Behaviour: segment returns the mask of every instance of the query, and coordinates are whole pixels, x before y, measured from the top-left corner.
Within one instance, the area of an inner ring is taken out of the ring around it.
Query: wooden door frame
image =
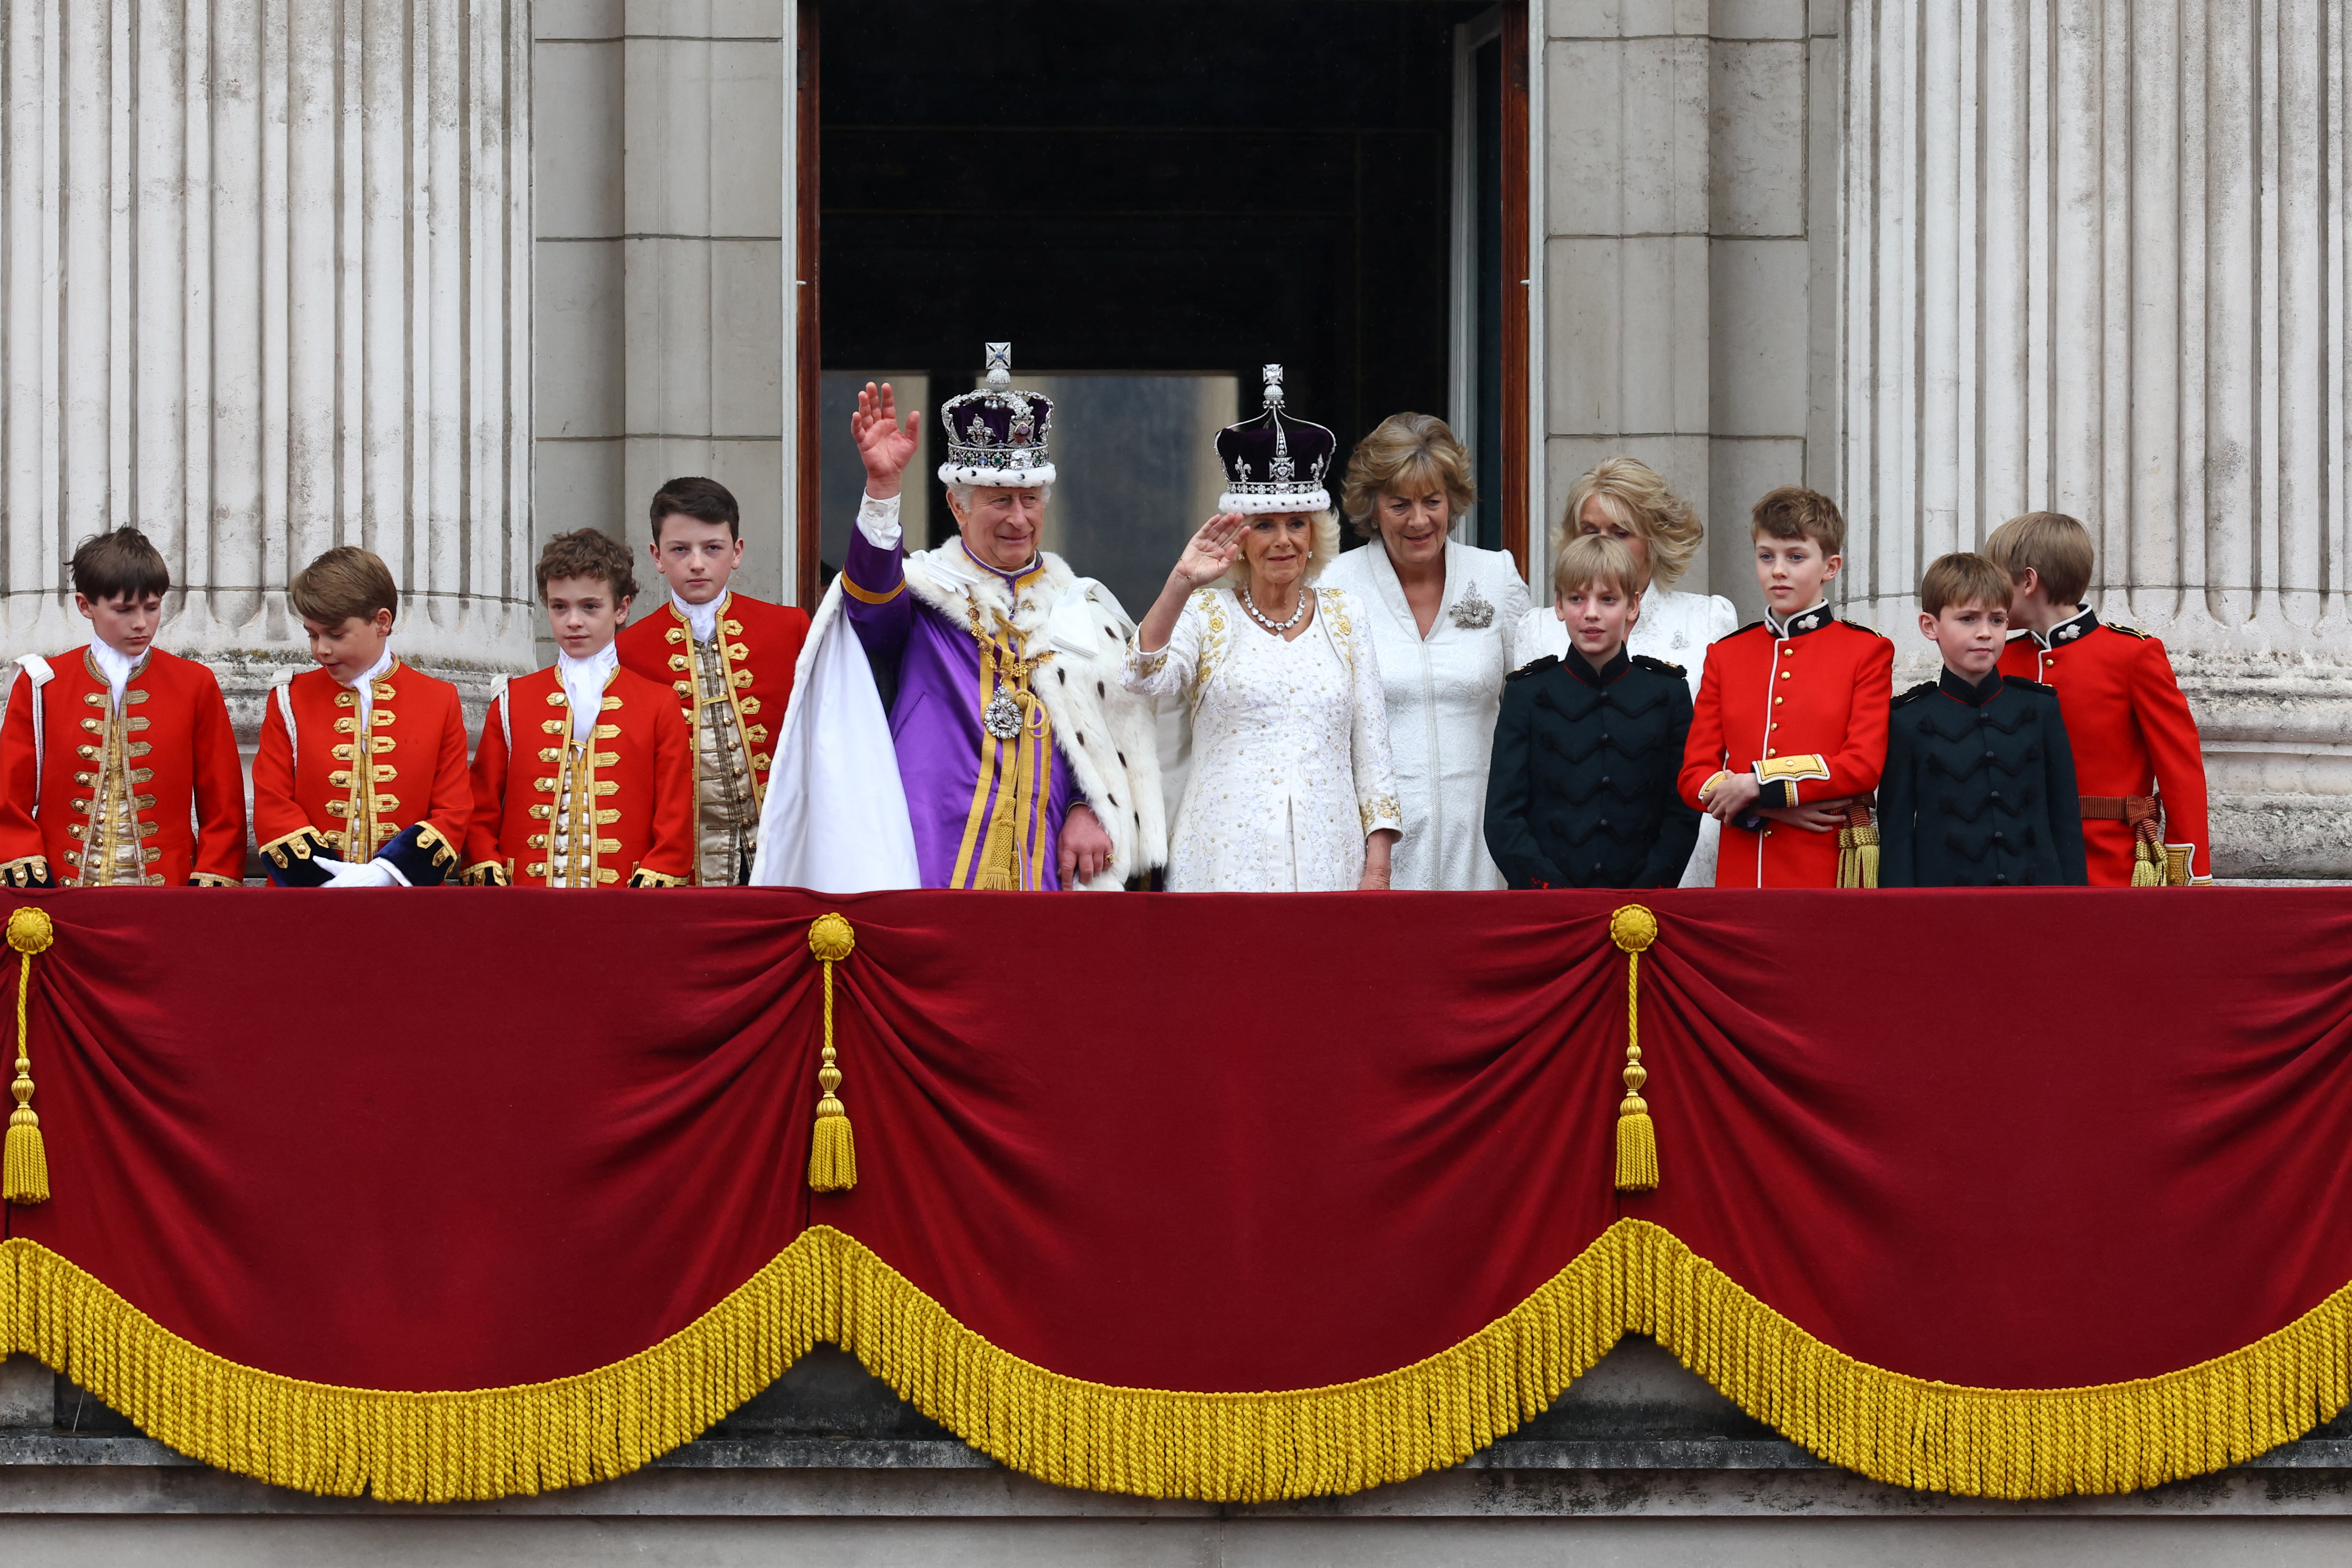
[[[1529,525],[1535,475],[1531,465],[1530,371],[1533,277],[1530,235],[1529,7],[1527,0],[1502,0],[1501,76],[1502,213],[1500,255],[1487,264],[1503,267],[1501,354],[1501,542],[1525,576],[1530,568]]]
[[[795,6],[796,63],[794,109],[793,319],[794,324],[793,413],[796,428],[789,436],[793,455],[795,539],[793,601],[814,612],[821,591],[820,390],[822,367],[820,288],[820,23],[818,0],[798,0]]]

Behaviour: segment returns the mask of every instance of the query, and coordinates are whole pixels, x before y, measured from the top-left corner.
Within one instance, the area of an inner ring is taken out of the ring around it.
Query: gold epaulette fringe
[[[1453,1465],[1538,1414],[1629,1331],[1650,1333],[1744,1408],[1826,1460],[1897,1486],[2010,1499],[2131,1490],[2223,1468],[2300,1436],[2352,1396],[2352,1285],[2255,1343],[2193,1367],[2134,1382],[2048,1391],[1951,1385],[1888,1372],[1839,1353],[1763,1304],[1659,1226],[1630,1218],[1619,1222],[1513,1310],[1451,1348],[1399,1370],[1327,1387],[1262,1393],[1187,1393],[1101,1385],[1053,1373],[992,1345],[859,1242],[826,1226],[805,1231],[751,1280],[679,1333],[610,1366],[548,1383],[469,1392],[409,1393],[327,1386],[244,1367],[173,1335],[69,1260],[21,1238],[0,1243],[0,1316],[8,1353],[28,1353],[66,1374],[166,1445],[216,1467],[312,1492],[420,1502],[490,1499],[610,1479],[690,1439],[777,1377],[819,1339],[845,1346],[921,1411],[1005,1465],[1056,1485],[1151,1496],[1250,1502],[1350,1492]]]

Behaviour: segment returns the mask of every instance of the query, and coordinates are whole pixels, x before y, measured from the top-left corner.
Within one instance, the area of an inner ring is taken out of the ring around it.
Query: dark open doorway
[[[972,383],[985,339],[1013,342],[1016,384],[1055,379],[1068,413],[1056,416],[1057,509],[1153,513],[1116,520],[1146,542],[1124,569],[1096,517],[1094,555],[1073,562],[1128,597],[1143,558],[1172,557],[1192,526],[1186,479],[1218,411],[1256,412],[1261,363],[1284,363],[1291,412],[1333,426],[1343,455],[1382,417],[1405,409],[1448,413],[1456,255],[1455,26],[1494,10],[1488,0],[872,0],[804,3],[821,38],[823,87],[815,118],[820,356],[829,383],[891,370],[920,385],[923,408]],[[838,559],[857,480],[841,425],[844,385],[803,385],[826,491],[849,486],[847,505],[814,486],[803,537],[808,592]],[[1514,294],[1523,267],[1496,256],[1480,268],[1486,303],[1504,273]],[[1492,431],[1463,430],[1484,466],[1504,461]],[[1136,451],[1139,428],[1198,451]],[[943,538],[947,511],[930,497],[925,531]],[[1139,472],[1160,475],[1150,495],[1119,485]],[[1495,397],[1480,423],[1501,427],[1507,397]],[[1490,496],[1506,485],[1496,471],[1479,476]],[[1498,204],[1489,174],[1480,205]]]

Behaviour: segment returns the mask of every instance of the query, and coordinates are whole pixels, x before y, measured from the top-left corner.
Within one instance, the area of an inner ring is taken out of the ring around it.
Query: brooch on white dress
[[[1451,608],[1450,618],[1456,627],[1467,630],[1484,629],[1492,625],[1496,612],[1495,606],[1479,595],[1474,583],[1466,588],[1463,597]]]

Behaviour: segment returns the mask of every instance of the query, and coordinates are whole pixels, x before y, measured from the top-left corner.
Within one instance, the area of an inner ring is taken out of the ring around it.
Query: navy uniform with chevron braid
[[[1693,713],[1688,685],[1681,667],[1647,656],[1629,656],[1622,650],[1598,672],[1578,653],[1540,658],[1507,677],[1496,729],[1484,828],[1489,852],[1512,888],[1675,886],[1698,835],[1698,813],[1680,800],[1675,783]]]
[[[2073,758],[2054,691],[2036,682],[1994,673],[1977,685],[1947,669],[1938,681],[1916,685],[1893,700],[1885,769],[1879,789],[1880,886],[2083,885],[2087,882],[2084,837]]]

